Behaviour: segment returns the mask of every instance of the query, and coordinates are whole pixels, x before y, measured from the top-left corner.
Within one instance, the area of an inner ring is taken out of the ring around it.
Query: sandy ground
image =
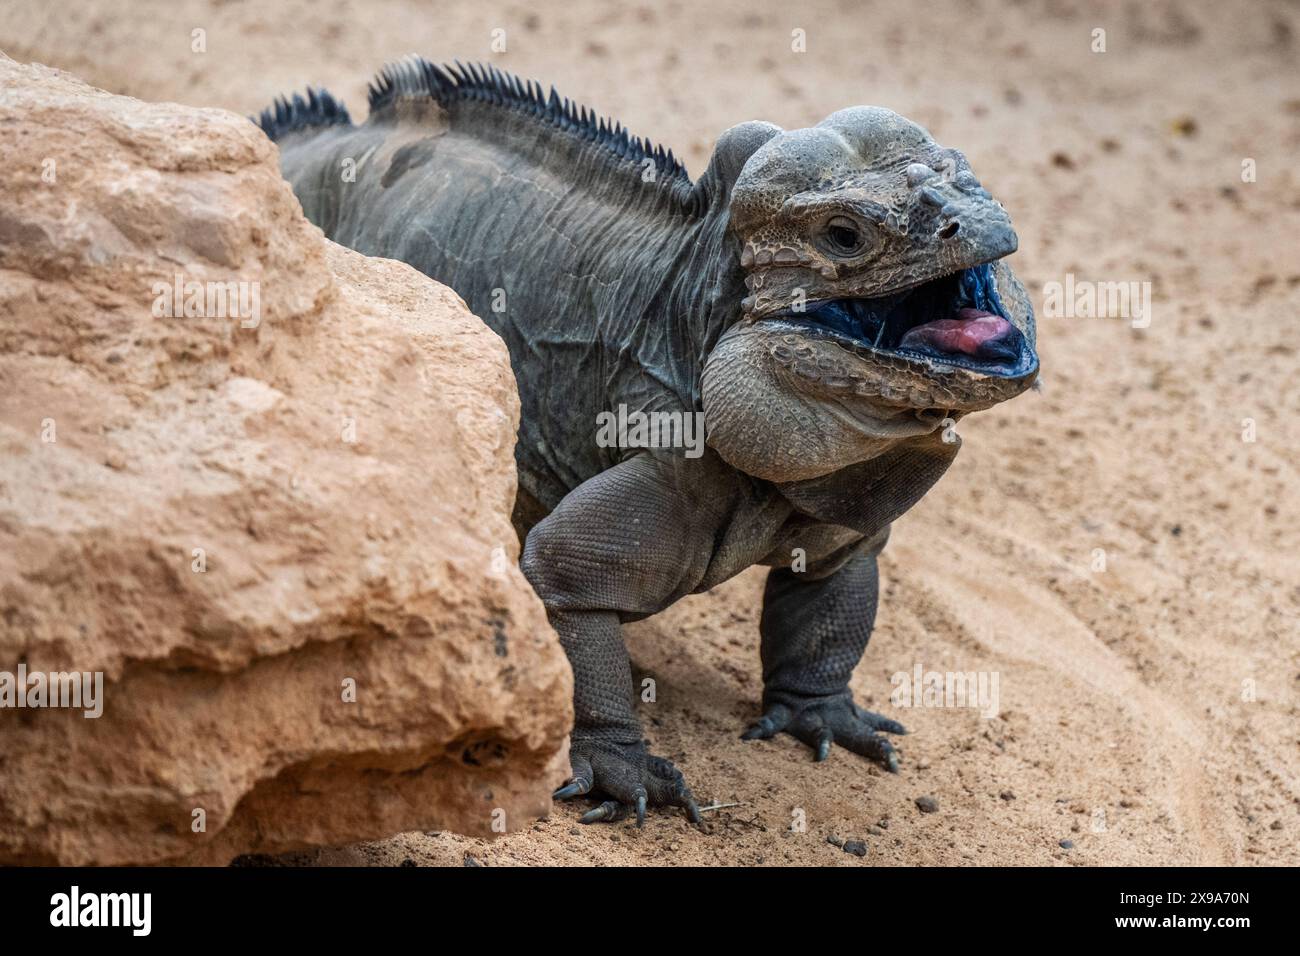
[[[741,805],[708,812],[704,833],[660,812],[645,826],[577,827],[578,806],[559,806],[550,819],[493,842],[432,833],[310,855],[320,863],[515,864],[1300,864],[1300,597],[1298,311],[1300,304],[1300,86],[1296,72],[1300,8],[1284,3],[812,3],[673,2],[609,7],[587,0],[538,7],[480,2],[252,3],[190,0],[71,4],[10,0],[0,21],[0,50],[68,69],[113,92],[251,112],[304,83],[325,84],[363,117],[365,82],[382,62],[412,51],[437,59],[482,59],[546,82],[676,150],[698,174],[719,131],[752,117],[800,127],[853,103],[885,104],[927,125],[940,141],[965,150],[982,181],[1010,208],[1022,241],[1014,262],[1041,311],[1046,283],[1078,280],[1151,282],[1153,302],[1149,329],[1123,318],[1039,317],[1044,388],[961,423],[965,446],[953,470],[896,528],[883,562],[883,600],[877,631],[853,682],[859,698],[907,722],[901,774],[889,775],[842,750],[820,765],[793,739],[744,744],[737,738],[760,696],[757,626],[762,579],[756,570],[628,630],[635,667],[658,680],[658,703],[642,706],[653,748],[676,759],[701,798]],[[997,673],[1001,710],[990,719],[971,709],[893,707],[890,675],[923,670]],[[865,858],[842,853],[827,837],[865,840]],[[806,30],[807,53],[791,51],[792,30]],[[206,30],[206,52],[191,51],[191,30]],[[1095,28],[1106,30],[1106,53],[1092,52]],[[506,53],[490,49],[496,28],[506,30]],[[914,800],[934,797],[938,811],[921,814]],[[1257,182],[1242,181],[1246,158],[1255,160]]]

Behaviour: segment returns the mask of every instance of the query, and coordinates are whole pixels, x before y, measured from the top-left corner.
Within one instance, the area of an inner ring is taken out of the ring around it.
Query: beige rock
[[[88,720],[79,709],[0,708],[0,863],[224,863],[240,852],[275,852],[435,828],[487,835],[498,820],[512,831],[549,812],[549,790],[565,773],[572,676],[543,610],[516,567],[518,545],[508,519],[515,483],[512,449],[519,407],[504,345],[449,291],[402,264],[359,256],[323,240],[278,175],[276,149],[253,124],[234,114],[114,97],[51,69],[0,58],[0,445],[0,672],[103,672],[103,716]],[[202,315],[166,315],[176,283],[201,290]]]

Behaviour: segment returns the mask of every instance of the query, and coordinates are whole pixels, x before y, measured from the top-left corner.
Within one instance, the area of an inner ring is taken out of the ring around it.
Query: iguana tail
[[[277,141],[286,134],[306,129],[333,126],[349,127],[353,125],[346,106],[327,91],[308,87],[306,99],[296,93],[290,98],[281,96],[258,116],[250,118],[261,127],[271,140]]]

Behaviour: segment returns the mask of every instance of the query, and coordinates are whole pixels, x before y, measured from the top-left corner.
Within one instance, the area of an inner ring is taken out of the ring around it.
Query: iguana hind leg
[[[827,758],[833,742],[879,762],[892,771],[897,771],[897,756],[891,743],[878,732],[905,734],[901,723],[857,707],[847,684],[867,645],[874,623],[878,594],[877,555],[887,536],[886,532],[857,543],[846,560],[842,556],[800,573],[783,567],[769,572],[760,627],[764,685],[762,717],[742,735],[746,739],[765,739],[785,731],[815,749],[817,761]]]

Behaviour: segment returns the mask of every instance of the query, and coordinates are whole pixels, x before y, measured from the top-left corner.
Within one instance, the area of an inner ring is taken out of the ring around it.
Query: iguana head
[[[785,132],[766,124],[746,124],[726,134],[751,145],[730,192],[729,216],[747,288],[739,321],[724,333],[707,361],[703,389],[709,441],[735,468],[777,481],[814,477],[871,457],[899,439],[932,431],[945,419],[992,406],[1030,387],[1038,372],[1033,312],[1023,289],[1000,259],[1017,250],[1017,238],[1006,212],[979,183],[961,152],[938,145],[923,128],[886,109],[859,107],[837,112],[813,128]]]

